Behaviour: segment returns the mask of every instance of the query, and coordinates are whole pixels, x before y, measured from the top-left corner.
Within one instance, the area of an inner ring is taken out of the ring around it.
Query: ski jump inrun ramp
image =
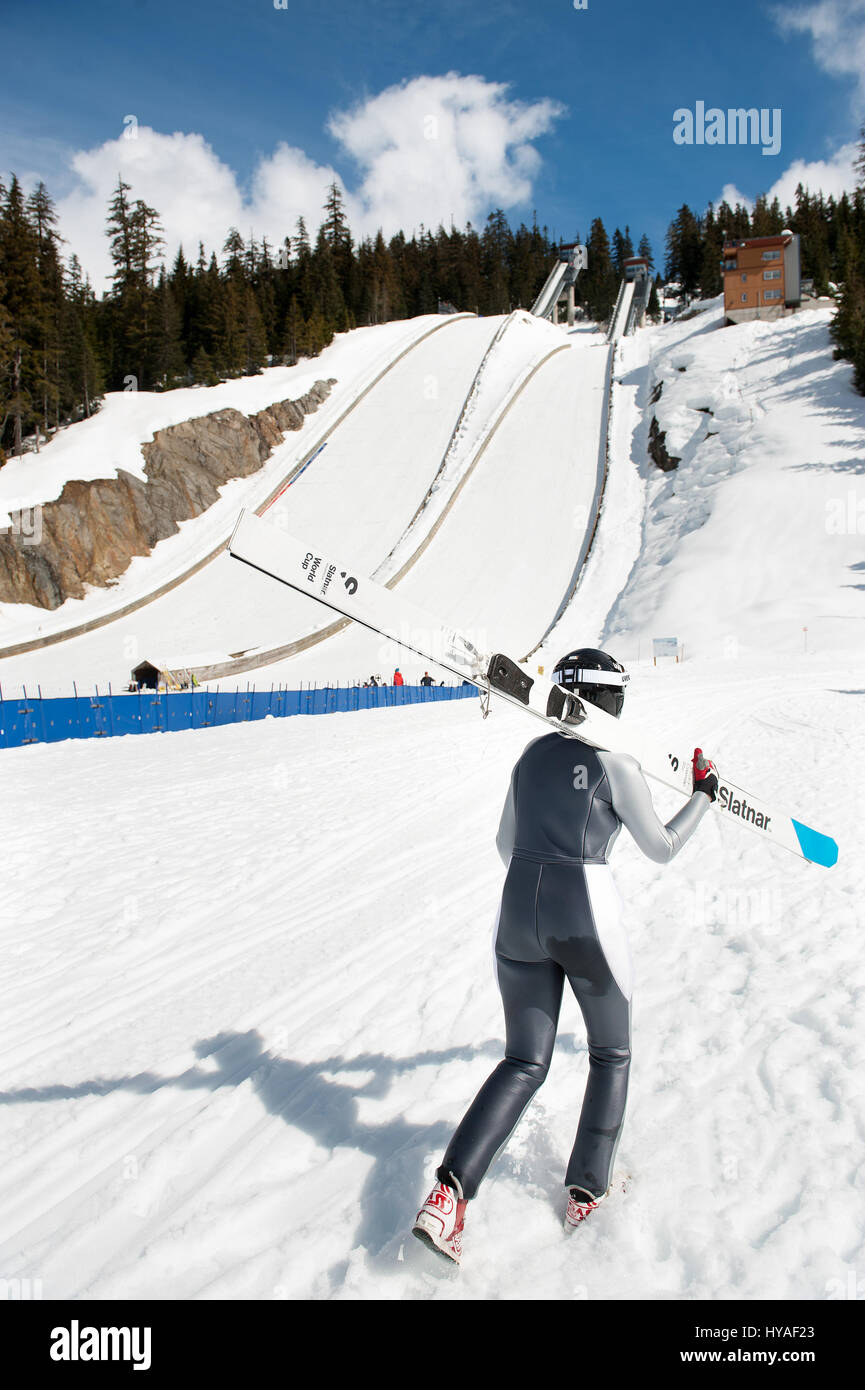
[[[41,682],[48,688],[68,686],[70,677],[123,681],[137,660],[164,653],[205,679],[228,681],[252,671],[283,682],[314,660],[319,671],[369,665],[353,653],[343,624],[323,622],[321,609],[232,561],[223,548],[241,505],[267,514],[268,522],[293,533],[310,535],[418,603],[463,628],[484,629],[521,656],[534,650],[564,609],[574,589],[597,522],[605,478],[607,421],[614,344],[590,327],[568,332],[521,311],[492,320],[463,315],[425,324],[347,397],[336,386],[325,408],[285,443],[285,462],[235,488],[222,536],[202,554],[186,553],[176,572],[131,603],[70,626],[41,633],[0,652],[0,683]],[[329,447],[300,475],[304,462],[325,438]]]

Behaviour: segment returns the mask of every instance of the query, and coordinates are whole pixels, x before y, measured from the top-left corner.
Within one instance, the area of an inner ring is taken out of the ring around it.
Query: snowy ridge
[[[861,557],[861,539],[848,517],[849,480],[861,467],[865,407],[851,389],[846,365],[832,360],[828,310],[809,311],[772,323],[757,322],[717,331],[724,312],[717,301],[694,319],[676,325],[669,348],[659,329],[622,344],[622,372],[643,372],[647,351],[652,353],[651,384],[664,384],[658,401],[646,409],[666,432],[666,448],[682,462],[668,474],[645,464],[646,512],[639,560],[606,623],[604,640],[624,637],[631,652],[636,639],[669,633],[680,637],[692,655],[723,652],[731,661],[772,652],[794,657],[806,651],[835,651],[845,660],[862,621],[861,592],[852,581]],[[702,582],[695,595],[694,569],[723,577],[723,582]]]

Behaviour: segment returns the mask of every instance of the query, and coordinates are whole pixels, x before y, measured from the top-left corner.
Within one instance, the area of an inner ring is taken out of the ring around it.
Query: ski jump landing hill
[[[85,466],[108,477],[158,427],[229,405],[249,413],[272,401],[300,395],[316,377],[337,379],[329,398],[298,434],[288,435],[255,476],[226,484],[216,504],[139,560],[109,589],[92,590],[51,613],[17,604],[0,608],[0,684],[8,695],[24,683],[46,695],[67,693],[74,678],[84,689],[103,682],[122,689],[135,665],[144,659],[230,686],[235,678],[289,684],[296,679],[349,681],[391,671],[405,654],[323,619],[320,609],[231,561],[224,547],[241,506],[258,511],[277,527],[314,536],[411,599],[463,627],[487,630],[522,658],[535,649],[567,602],[590,544],[603,494],[613,345],[593,326],[567,330],[520,310],[502,317],[435,316],[343,334],[318,360],[210,389],[109,398],[101,413],[43,448],[26,495],[0,490],[0,504],[10,509],[48,501]],[[422,675],[409,662],[402,665],[408,680]],[[60,467],[51,455],[66,450]]]

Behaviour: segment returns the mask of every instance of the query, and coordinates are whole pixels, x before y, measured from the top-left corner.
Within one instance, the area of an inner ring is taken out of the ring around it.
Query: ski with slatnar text
[[[674,738],[660,744],[558,685],[542,690],[519,664],[503,654],[481,650],[465,635],[330,553],[318,548],[313,537],[297,539],[265,522],[252,512],[242,511],[228,546],[230,555],[343,616],[400,645],[424,659],[477,686],[486,704],[491,696],[505,700],[559,732],[600,749],[634,756],[646,775],[688,796],[692,791],[692,749]],[[728,780],[719,769],[719,793],[715,804],[719,813],[808,861],[831,868],[839,853],[834,840]]]

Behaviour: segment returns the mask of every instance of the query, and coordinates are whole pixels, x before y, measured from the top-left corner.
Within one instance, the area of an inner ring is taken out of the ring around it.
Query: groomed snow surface
[[[581,643],[605,642],[631,664],[628,716],[648,728],[685,727],[734,779],[839,840],[839,865],[826,872],[711,817],[669,867],[648,863],[623,833],[612,857],[635,959],[634,1056],[628,1114],[615,1168],[627,1183],[572,1237],[562,1233],[563,1179],[588,1065],[577,1005],[566,994],[551,1074],[468,1210],[463,1268],[455,1277],[408,1233],[455,1123],[502,1052],[503,1022],[491,964],[491,934],[503,873],[493,842],[513,760],[537,729],[515,710],[497,707],[486,722],[473,701],[5,751],[3,976],[0,1034],[3,1141],[1,1276],[38,1279],[45,1299],[821,1299],[846,1297],[863,1270],[863,990],[861,766],[865,755],[863,609],[855,498],[861,495],[863,404],[849,389],[849,368],[832,360],[825,313],[713,332],[717,306],[692,320],[640,333],[618,350],[606,508],[577,595],[536,662]],[[335,670],[388,671],[400,651],[353,630],[271,671],[285,681]],[[561,597],[560,575],[545,579],[542,501],[525,508],[524,539],[551,617]],[[661,478],[644,461],[650,395],[663,379],[658,416],[680,469]],[[436,546],[442,567],[463,562],[447,520],[417,567],[415,601],[426,601]],[[514,557],[479,526],[465,586]],[[487,452],[515,506],[531,492],[505,446]],[[651,666],[651,635],[683,638],[685,663]],[[494,495],[481,463],[452,516],[478,517],[472,496]],[[551,371],[548,415],[562,410],[562,375]],[[679,798],[654,786],[656,807],[668,819]],[[541,622],[540,604],[525,600],[518,623]],[[560,524],[556,496],[545,489],[550,529]]]

